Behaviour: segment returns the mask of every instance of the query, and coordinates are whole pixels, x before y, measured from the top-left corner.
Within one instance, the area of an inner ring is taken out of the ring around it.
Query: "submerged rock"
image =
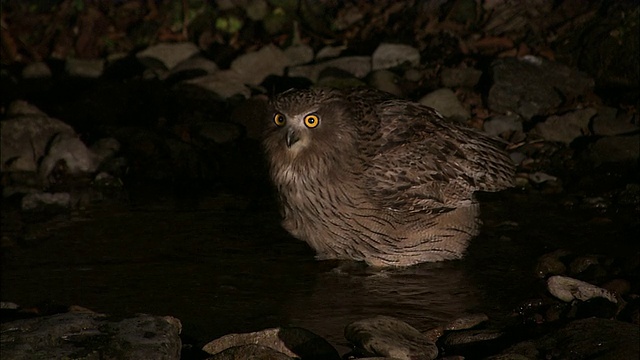
[[[345,331],[345,338],[359,349],[367,353],[379,356],[385,356],[404,360],[421,359],[435,359],[438,355],[438,347],[419,331],[407,323],[395,318],[386,316],[378,316],[373,318],[356,321],[346,326]]]

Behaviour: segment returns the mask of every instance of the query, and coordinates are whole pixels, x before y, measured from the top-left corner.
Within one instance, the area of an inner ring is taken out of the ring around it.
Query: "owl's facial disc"
[[[295,129],[291,128],[288,128],[286,134],[286,144],[288,148],[289,148],[299,140],[299,137]]]

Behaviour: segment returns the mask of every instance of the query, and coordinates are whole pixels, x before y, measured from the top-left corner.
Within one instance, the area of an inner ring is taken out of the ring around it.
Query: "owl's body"
[[[467,247],[469,240],[479,232],[478,205],[474,197],[474,191],[497,191],[513,185],[513,166],[509,158],[497,145],[496,141],[472,129],[446,122],[435,110],[406,100],[395,99],[391,95],[370,89],[354,89],[347,91],[314,89],[287,92],[275,97],[272,102],[273,117],[265,134],[264,145],[270,164],[270,173],[280,195],[284,220],[282,226],[294,236],[307,242],[322,259],[349,259],[364,261],[373,266],[406,266],[418,263],[460,258]]]

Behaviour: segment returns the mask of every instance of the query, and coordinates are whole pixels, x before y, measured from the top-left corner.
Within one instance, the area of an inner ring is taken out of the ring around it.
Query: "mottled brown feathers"
[[[264,147],[270,163],[271,175],[280,195],[284,217],[283,226],[295,236],[305,241],[318,252],[318,258],[339,258],[363,261],[376,266],[402,266],[461,257],[469,241],[478,231],[478,207],[473,194],[477,191],[497,191],[513,185],[513,165],[496,140],[472,129],[447,122],[433,109],[371,89],[334,90],[326,89],[287,91],[272,99],[272,111],[264,138]],[[320,121],[311,127],[304,121],[310,117]],[[285,120],[277,125],[273,118],[277,113]]]

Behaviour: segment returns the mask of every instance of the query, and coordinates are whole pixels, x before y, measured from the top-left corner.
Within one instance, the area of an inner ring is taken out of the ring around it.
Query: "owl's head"
[[[290,90],[274,97],[271,102],[270,118],[266,129],[264,143],[267,151],[271,157],[284,157],[291,160],[299,161],[308,156],[318,156],[347,151],[353,146],[355,130],[353,124],[348,120],[351,119],[349,105],[340,91],[328,89],[310,89],[308,90]]]

